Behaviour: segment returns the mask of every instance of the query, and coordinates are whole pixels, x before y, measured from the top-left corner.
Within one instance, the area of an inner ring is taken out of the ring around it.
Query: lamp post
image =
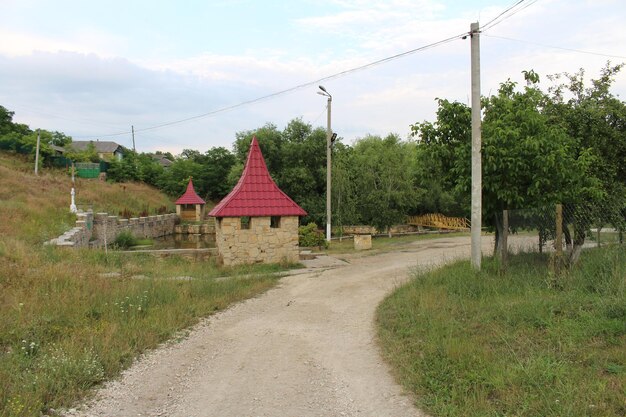
[[[331,237],[331,147],[332,141],[331,118],[331,111],[332,95],[320,84],[318,94],[328,97],[327,98],[327,138],[326,142],[327,164],[327,176],[326,199],[326,240],[330,243]]]

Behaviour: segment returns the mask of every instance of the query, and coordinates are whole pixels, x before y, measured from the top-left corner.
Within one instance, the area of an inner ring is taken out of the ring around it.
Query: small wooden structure
[[[418,226],[441,229],[460,230],[470,229],[470,222],[467,218],[452,217],[448,217],[438,213],[426,214],[418,216],[410,216],[407,220],[407,224]]]
[[[298,231],[299,217],[308,214],[304,210],[283,192],[273,181],[268,171],[256,137],[253,137],[244,170],[236,186],[208,215],[216,217],[216,244],[220,261],[225,265],[232,265],[246,263],[258,263],[299,262]]]
[[[175,202],[176,206],[176,213],[181,220],[192,221],[201,221],[204,213],[205,201],[197,195],[193,186],[192,179],[190,177],[187,187],[186,192]]]

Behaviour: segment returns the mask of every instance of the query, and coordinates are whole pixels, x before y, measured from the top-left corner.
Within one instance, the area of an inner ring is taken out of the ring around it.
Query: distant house
[[[68,146],[74,150],[81,152],[87,150],[90,144],[93,144],[98,155],[100,159],[107,161],[114,159],[120,160],[123,158],[124,148],[120,145],[115,142],[109,141],[97,141],[74,141]]]
[[[165,156],[161,154],[154,154],[150,156],[152,156],[153,160],[160,164],[164,169],[168,169],[173,163],[170,159]]]
[[[53,153],[53,155],[58,156],[62,156],[65,152],[66,151],[64,147],[59,146],[55,145],[50,145],[50,147]]]

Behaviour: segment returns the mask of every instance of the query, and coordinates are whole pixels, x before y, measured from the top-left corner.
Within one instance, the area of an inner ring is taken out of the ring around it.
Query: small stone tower
[[[197,195],[193,186],[192,179],[190,177],[187,187],[186,192],[175,202],[176,206],[176,213],[181,220],[194,221],[201,221],[202,219],[205,205],[205,201]]]
[[[219,256],[224,265],[232,265],[246,263],[256,263],[299,262],[298,238],[299,217],[308,214],[281,190],[277,186],[269,174],[256,137],[253,137],[244,170],[236,186],[208,215],[216,217],[216,244]]]

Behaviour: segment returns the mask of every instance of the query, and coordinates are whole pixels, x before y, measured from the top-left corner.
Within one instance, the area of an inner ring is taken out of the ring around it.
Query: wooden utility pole
[[[35,167],[35,175],[38,175],[39,154],[40,148],[40,131],[38,128],[37,133],[37,141],[36,148]]]
[[[481,114],[480,91],[480,58],[479,23],[473,23],[470,25],[471,47],[471,111],[472,139],[471,162],[472,169],[471,180],[471,264],[475,270],[480,270],[481,266],[481,237],[482,215],[482,171],[481,148]]]

